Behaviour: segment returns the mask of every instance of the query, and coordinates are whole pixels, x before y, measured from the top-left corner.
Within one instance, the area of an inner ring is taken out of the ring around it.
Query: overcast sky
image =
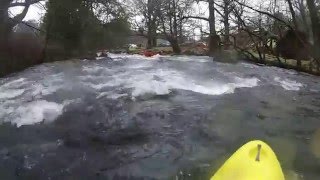
[[[41,5],[37,4],[36,5],[32,5],[29,9],[29,10],[24,20],[28,20],[33,19],[38,20],[36,21],[40,20],[43,15],[44,15],[45,11]],[[247,0],[248,4],[253,7],[258,8],[260,4],[263,4],[263,6],[266,6],[269,2],[270,1],[262,0]],[[14,7],[16,8],[11,8],[10,10],[12,14],[17,14],[22,11],[23,8],[21,7]],[[200,8],[200,11],[207,10],[206,5],[202,5]],[[44,2],[42,2],[43,7],[44,6]],[[199,11],[199,9],[194,10],[197,11]],[[206,15],[208,14],[206,13],[205,13]]]
[[[45,13],[45,10],[44,9],[41,5],[37,4],[35,5],[30,6],[29,10],[24,20],[26,21],[29,20],[33,19],[39,22],[41,18]],[[10,11],[13,15],[15,15],[19,13],[23,10],[23,7],[13,7],[15,8],[11,8]],[[44,7],[44,2],[42,2],[42,4]]]

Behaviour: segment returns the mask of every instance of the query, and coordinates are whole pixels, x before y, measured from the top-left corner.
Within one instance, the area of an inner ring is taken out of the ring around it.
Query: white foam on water
[[[58,104],[54,102],[49,102],[44,100],[41,100],[37,101],[31,102],[17,108],[14,112],[13,118],[14,116],[15,118],[11,120],[11,123],[15,124],[19,127],[23,125],[30,125],[42,122],[47,123],[54,121],[58,116],[62,114],[64,105],[62,104]]]
[[[112,58],[114,60],[132,59],[149,60],[159,60],[161,56],[162,57],[167,57],[165,56],[164,56],[157,54],[151,57],[147,57],[143,55],[135,54],[118,54],[108,53],[108,57]]]
[[[228,83],[218,82],[213,80],[211,81],[200,82],[195,80],[188,76],[180,72],[167,70],[166,71],[162,70],[158,70],[158,71],[151,74],[144,74],[143,76],[139,76],[132,79],[128,79],[127,84],[129,87],[133,88],[132,96],[134,97],[146,94],[151,94],[162,95],[169,94],[172,90],[177,89],[191,91],[198,93],[210,95],[220,95],[224,94],[233,93],[236,88],[254,87],[258,85],[259,80],[256,78],[236,78],[234,82]]]
[[[96,84],[92,83],[84,83],[84,85],[88,86],[94,89],[99,91],[100,90],[104,88],[109,87],[117,84],[115,83],[110,82],[106,82],[104,83],[100,83]]]
[[[53,85],[52,83],[48,85],[44,86],[43,84],[39,83],[35,83],[30,86],[31,95],[34,97],[39,97],[39,98],[43,96],[49,95],[54,93],[60,89],[64,88],[63,87],[63,85],[59,84],[61,85]]]
[[[259,85],[257,84],[261,81],[257,78],[245,78],[235,77],[235,82],[236,82],[235,84],[237,88],[249,88],[254,87]]]
[[[26,91],[27,89],[30,93],[31,94],[26,94],[37,98],[41,98],[41,97],[49,95],[54,93],[60,89],[64,88],[64,74],[62,73],[57,73],[59,74],[54,74],[46,76],[42,79],[38,81],[30,81],[26,87]]]
[[[292,80],[286,79],[282,79],[279,77],[275,77],[274,80],[275,81],[281,85],[284,89],[294,91],[299,91],[301,87],[305,86],[303,84]]]
[[[128,67],[128,68],[133,69],[141,69],[149,67],[152,67],[153,63],[152,65],[152,61],[141,61],[138,63],[132,64],[129,66]]]
[[[100,60],[105,59],[105,57],[96,57],[96,60]]]
[[[110,92],[103,92],[96,96],[97,99],[99,99],[103,97],[108,96]]]
[[[36,79],[29,79],[27,80],[24,78],[17,79],[6,83],[0,86],[0,122],[10,122],[17,125],[19,127],[23,125],[28,125],[41,122],[50,122],[56,119],[62,112],[64,104],[60,104],[53,102],[49,102],[41,99],[45,96],[51,94],[55,92],[61,88],[65,88],[64,79],[64,73],[58,73],[56,74],[49,74],[45,76],[42,76]]]
[[[183,56],[167,56],[166,59],[174,61],[189,62],[208,62],[213,61],[211,60],[213,59],[208,56],[185,56],[181,55]]]
[[[219,95],[233,93],[236,88],[246,88],[258,86],[259,79],[255,78],[245,78],[235,77],[233,81],[229,82],[220,82],[213,80],[204,80],[202,81],[196,80],[192,77],[187,75],[180,71],[166,68],[152,69],[142,69],[145,67],[152,67],[153,64],[142,60],[143,61],[131,64],[130,63],[126,64],[126,71],[113,71],[111,76],[104,77],[104,73],[108,72],[110,73],[111,69],[105,68],[99,77],[95,75],[93,78],[91,73],[96,74],[96,71],[102,71],[99,67],[93,71],[92,67],[89,74],[80,78],[83,84],[92,88],[99,92],[98,93],[97,98],[106,97],[117,97],[119,96],[111,96],[115,93],[113,91],[105,90],[106,87],[119,87],[127,89],[132,89],[131,95],[133,98],[147,94],[162,95],[170,94],[174,89],[192,91],[198,93],[210,95]],[[94,77],[96,77],[97,81],[94,82]],[[129,55],[132,56],[139,56],[137,55]],[[91,78],[86,78],[87,75]],[[122,93],[119,97],[123,96]]]
[[[254,68],[258,68],[259,66],[254,64],[246,63],[243,62],[239,64],[241,64],[241,65],[247,68],[254,69]]]
[[[104,92],[102,93],[101,93],[95,98],[99,99],[105,97],[109,98],[110,99],[117,99],[123,97],[128,96],[128,94],[121,94],[114,92]]]
[[[103,71],[104,69],[104,68],[97,65],[93,66],[92,65],[90,66],[84,66],[83,65],[82,70],[88,73],[92,73],[90,74],[96,73],[100,71]]]
[[[21,95],[25,92],[25,90],[22,86],[26,84],[26,79],[24,78],[20,78],[6,83],[0,86],[0,100],[9,99],[11,99],[17,97]]]
[[[131,84],[131,87],[134,88],[133,93],[132,91],[132,96],[135,97],[146,94],[150,94],[163,95],[169,94],[171,92],[170,88],[171,90],[170,84],[169,84],[165,82],[160,82],[152,80],[146,80],[148,81],[143,80],[141,81],[135,82]]]
[[[6,88],[11,87],[17,86],[18,85],[19,86],[25,81],[27,80],[24,78],[20,78],[15,80],[14,80],[6,83],[1,86],[2,87]]]
[[[108,57],[113,58],[126,58],[130,55],[128,54],[123,53],[117,54],[111,53],[107,53]]]
[[[108,97],[109,98],[115,98],[129,95],[130,94],[133,98],[147,94],[162,95],[170,94],[174,90],[185,90],[208,95],[219,95],[233,93],[236,88],[248,88],[257,86],[260,80],[256,78],[241,78],[234,75],[226,82],[214,80],[197,80],[181,71],[164,67],[158,68],[148,68],[154,65],[153,61],[145,61],[146,57],[139,55],[117,54],[109,54],[109,57],[114,58],[129,58],[129,61],[122,67],[105,68],[97,67],[83,67],[83,70],[89,73],[80,77],[81,83],[95,90],[97,94],[96,98]],[[201,57],[174,56],[168,58],[172,60],[207,62],[210,58],[205,56]],[[114,88],[132,89],[132,93],[115,95]],[[154,59],[159,58],[162,56],[155,56]],[[220,72],[224,74],[226,72]]]
[[[16,89],[18,90],[13,89],[5,90],[0,88],[0,100],[3,99],[11,99],[21,95],[25,92],[25,89]]]

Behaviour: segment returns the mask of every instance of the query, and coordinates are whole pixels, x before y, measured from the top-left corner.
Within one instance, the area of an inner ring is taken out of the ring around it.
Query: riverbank
[[[214,56],[213,59],[215,61],[227,63],[236,63],[241,60],[243,60],[260,65],[273,66],[286,69],[290,69],[318,76],[320,76],[320,72],[315,68],[311,68],[311,61],[301,60],[301,67],[296,67],[297,61],[293,59],[286,59],[279,57],[279,59],[273,55],[265,54],[265,60],[263,61],[259,60],[259,53],[252,51],[245,52],[241,52],[234,50],[222,50]],[[73,59],[83,59],[94,60],[98,57],[96,53],[90,52],[86,55],[78,56],[67,58],[46,58],[46,60],[41,63],[37,62],[29,63],[25,63],[14,70],[8,71],[7,73],[3,73],[7,71],[3,71],[0,73],[0,77],[4,77],[13,73],[19,72],[27,68],[44,63],[59,61],[63,61]],[[208,55],[206,48],[200,47],[194,46],[196,47],[187,47],[182,46],[181,48],[182,52],[181,55],[204,56]],[[156,47],[150,50],[156,54],[165,55],[175,55],[173,52],[171,47]],[[138,54],[143,55],[144,49],[117,49],[113,50],[110,50],[110,52],[115,53],[119,53]]]
[[[310,74],[318,76],[320,76],[320,71],[316,69],[314,64],[312,64],[312,61],[306,60],[301,60],[301,67],[298,67],[297,64],[297,60],[293,59],[285,59],[281,57],[277,58],[276,56],[268,54],[265,54],[265,60],[263,61],[259,60],[259,55],[257,52],[251,51],[247,53],[249,54],[243,54],[245,56],[245,60],[251,62],[259,64],[261,64],[269,66],[273,66],[281,68],[288,69],[296,70],[296,71]]]
[[[273,66],[286,69],[290,69],[314,75],[320,76],[320,71],[317,70],[311,61],[301,60],[301,67],[297,67],[297,60],[293,59],[285,59],[281,57],[277,58],[276,56],[268,54],[264,54],[264,60],[260,60],[258,53],[253,51],[243,52],[238,51],[234,50],[222,50],[214,56],[214,60],[216,61],[228,63],[235,63],[241,60],[245,60],[245,61],[261,65]],[[200,47],[182,47],[182,55],[204,56],[208,55],[207,49]],[[172,51],[171,47],[156,47],[150,50],[151,51],[157,53],[161,55],[174,55],[173,51]],[[144,49],[137,49],[133,50],[129,50],[128,53],[131,54],[143,54]]]

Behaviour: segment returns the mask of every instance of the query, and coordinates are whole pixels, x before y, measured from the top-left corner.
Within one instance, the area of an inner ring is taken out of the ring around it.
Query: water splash
[[[279,83],[284,89],[294,91],[299,91],[302,86],[303,88],[303,84],[292,80],[286,79],[282,79],[279,77],[275,77],[274,80],[275,81]]]

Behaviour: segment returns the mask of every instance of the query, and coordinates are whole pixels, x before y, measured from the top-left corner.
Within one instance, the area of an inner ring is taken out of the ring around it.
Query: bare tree
[[[215,13],[217,9],[216,10],[215,4],[216,4],[215,0],[194,0],[198,3],[201,1],[203,2],[207,2],[208,4],[209,13],[209,17],[190,16],[184,17],[187,18],[191,18],[203,20],[207,21],[209,25],[209,35],[208,39],[209,43],[209,55],[212,55],[218,52],[220,48],[220,38],[217,34],[216,27],[216,22]]]
[[[312,26],[313,38],[313,54],[317,64],[318,72],[320,68],[320,18],[318,14],[318,10],[316,4],[316,0],[307,0],[308,9],[309,9]]]
[[[286,0],[287,4],[288,2],[290,12],[291,14],[292,20],[295,28],[298,29],[298,24],[296,19],[296,15],[293,5],[292,0]]]
[[[33,4],[40,2],[42,0],[26,0],[22,2],[21,1],[5,0],[1,0],[0,3],[0,44],[6,44],[10,34],[14,26],[21,22],[25,17],[28,11],[30,6]],[[14,7],[18,7],[16,6],[20,6],[24,7],[24,8],[21,13],[11,18],[10,19],[9,12],[9,8]]]
[[[181,49],[179,45],[179,40],[182,35],[182,23],[187,19],[185,18],[184,18],[188,11],[188,9],[190,9],[192,4],[192,0],[163,0],[163,2],[160,9],[159,9],[158,13],[160,20],[161,28],[162,32],[170,43],[173,50],[173,52],[178,54],[181,53]]]
[[[208,0],[209,14],[209,32],[210,30],[209,39],[209,53],[210,55],[214,54],[219,50],[220,46],[220,38],[217,34],[216,29],[216,24],[215,26],[216,21],[215,16],[215,0]]]
[[[240,4],[240,5],[237,6],[233,5],[232,12],[235,17],[235,20],[234,21],[237,27],[237,30],[238,32],[241,31],[242,27],[241,18],[243,17],[244,13],[244,6]],[[240,3],[246,4],[246,0],[244,0]],[[235,12],[238,14],[233,13]]]
[[[297,14],[298,18],[297,20],[301,22],[300,29],[302,30],[310,36],[311,29],[310,28],[311,24],[310,23],[310,17],[308,17],[307,9],[305,0],[294,0],[293,3],[294,8],[297,9],[299,14],[298,15]]]
[[[150,49],[155,46],[156,46],[157,30],[159,22],[158,11],[158,10],[160,7],[161,1],[153,0],[136,0],[138,1],[134,1],[135,7],[143,17],[143,20],[145,24],[147,30],[147,34],[146,36],[148,40],[147,43],[147,48]]]
[[[215,3],[221,10],[216,9],[216,12],[221,16],[224,27],[224,47],[225,49],[229,49],[230,45],[230,15],[233,10],[234,6],[232,4],[232,0],[222,0],[221,2],[217,2]]]

